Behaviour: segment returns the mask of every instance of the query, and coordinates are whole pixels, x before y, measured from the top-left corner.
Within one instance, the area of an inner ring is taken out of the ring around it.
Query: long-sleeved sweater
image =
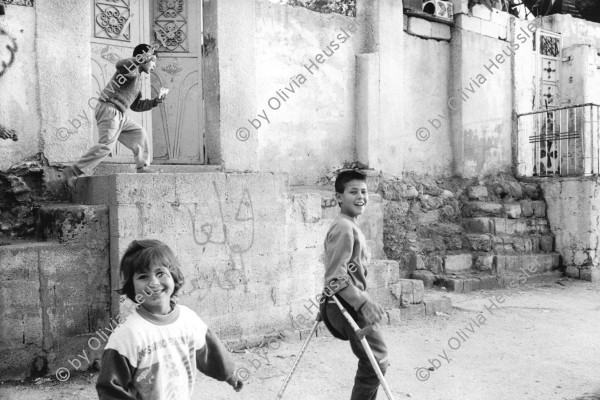
[[[366,278],[367,274],[366,266],[369,261],[369,255],[365,237],[354,219],[342,214],[333,222],[326,236],[324,245],[325,251],[325,294],[337,293],[357,311],[368,299]]]
[[[141,87],[141,77],[138,67],[141,63],[134,57],[117,61],[116,66],[116,72],[103,90],[99,100],[110,103],[116,107],[124,114],[130,107],[133,111],[140,112],[149,110],[158,105],[157,99],[152,99],[142,100]]]
[[[234,373],[234,365],[227,350],[218,338],[194,312],[185,306],[176,305],[171,313],[164,315],[151,314],[141,306],[110,336],[102,357],[101,368],[96,387],[100,400],[161,400],[172,399],[180,400],[191,399],[196,375],[196,369],[213,378],[224,381],[232,377]]]

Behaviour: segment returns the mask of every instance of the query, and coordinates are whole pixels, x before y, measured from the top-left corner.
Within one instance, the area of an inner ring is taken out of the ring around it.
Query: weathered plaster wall
[[[38,153],[41,145],[39,136],[40,120],[38,96],[38,77],[36,65],[35,38],[36,13],[33,7],[12,6],[6,5],[6,15],[0,17],[0,124],[16,131],[20,141],[0,140],[0,170]]]
[[[218,89],[212,91],[210,98],[218,103],[218,110],[215,103],[210,104],[211,110],[207,115],[207,127],[219,130],[219,145],[218,158],[222,166],[229,170],[248,171],[258,171],[257,135],[248,135],[246,131],[240,130],[248,116],[254,114],[256,108],[255,91],[256,73],[255,60],[256,56],[255,35],[255,5],[253,1],[241,0],[219,1],[211,0],[209,11],[209,26],[216,30],[212,35],[218,48],[218,61],[212,64],[205,78],[218,83]]]
[[[542,23],[541,27],[546,30],[549,30],[557,33],[561,33],[563,42],[562,45],[564,49],[574,45],[583,44],[591,45],[600,49],[600,23],[597,23],[573,17],[568,14],[554,14],[541,19]]]
[[[132,240],[142,238],[154,238],[162,240],[172,247],[180,259],[187,282],[180,296],[183,303],[193,308],[223,337],[232,338],[267,332],[276,327],[290,326],[291,318],[302,312],[308,298],[320,292],[322,281],[322,267],[319,261],[324,236],[329,222],[320,220],[320,197],[315,204],[315,218],[300,210],[295,213],[288,197],[289,183],[285,174],[257,173],[251,174],[219,173],[146,175],[128,174],[87,177],[78,185],[77,202],[108,204],[110,209],[111,261],[112,277],[119,277],[119,260]],[[113,313],[120,308],[118,300],[113,299]],[[119,279],[113,279],[112,290],[120,286]]]
[[[289,172],[292,184],[313,183],[327,172],[355,159],[354,112],[355,57],[359,48],[363,31],[358,19],[334,14],[323,14],[310,11],[304,8],[273,4],[264,0],[256,1],[256,39],[255,43],[256,59],[256,111],[246,116],[243,125],[248,127],[252,136],[258,135],[260,166],[262,170]]]
[[[473,10],[473,15],[459,14],[452,32],[452,76],[451,93],[455,101],[449,105],[452,110],[451,117],[455,163],[454,171],[458,176],[467,177],[479,176],[500,172],[510,172],[512,160],[511,147],[513,98],[512,91],[512,59],[514,51],[508,38],[511,17],[506,13],[498,12],[490,12],[485,6],[475,6]]]
[[[43,153],[51,164],[73,162],[92,145],[92,125],[83,125],[67,140],[61,140],[57,134],[59,128],[70,125],[68,121],[74,119],[82,109],[89,109],[88,101],[92,93],[90,33],[91,28],[90,7],[89,3],[76,0],[67,0],[60,2],[49,0],[35,1],[36,16],[36,60],[39,77],[39,90],[36,96],[39,100],[39,111],[41,118],[41,137]]]
[[[441,175],[449,174],[452,157],[450,145],[450,124],[443,120],[439,125],[432,120],[448,114],[447,100],[449,87],[450,47],[447,36],[445,40],[428,39],[416,36],[417,33],[430,34],[431,29],[445,29],[426,21],[423,27],[410,25],[405,19],[401,2],[386,0],[380,1],[378,17],[372,21],[377,34],[380,69],[380,108],[379,113],[381,165],[384,172],[398,175],[404,172],[414,172]],[[406,23],[407,33],[400,29]],[[436,157],[429,156],[436,153]]]
[[[548,217],[552,231],[556,236],[555,248],[563,256],[563,264],[567,267],[566,271],[569,276],[586,280],[600,281],[600,181],[596,176],[587,178],[562,178],[545,180],[542,184],[545,199],[548,206]]]

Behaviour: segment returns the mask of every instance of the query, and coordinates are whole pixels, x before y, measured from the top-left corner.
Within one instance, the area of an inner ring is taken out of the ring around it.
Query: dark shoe
[[[69,188],[74,188],[76,179],[77,179],[77,175],[74,170],[73,167],[69,166],[70,167],[66,167],[63,171],[63,179]]]
[[[155,174],[161,172],[150,167],[148,166],[144,166],[136,169],[136,172],[139,173],[146,173]]]

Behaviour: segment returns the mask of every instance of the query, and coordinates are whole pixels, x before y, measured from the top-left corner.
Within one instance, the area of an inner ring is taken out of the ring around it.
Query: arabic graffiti
[[[13,64],[15,60],[15,54],[18,50],[16,39],[11,36],[0,26],[0,77],[2,77],[6,72]],[[7,54],[3,49],[7,49],[9,54]],[[5,44],[6,41],[10,42],[9,44]]]
[[[254,211],[250,193],[247,189],[243,189],[233,221],[226,223],[223,209],[223,205],[217,184],[213,182],[214,191],[216,195],[218,207],[218,216],[220,220],[220,229],[215,229],[215,223],[203,223],[198,227],[198,214],[192,211],[188,205],[184,206],[189,214],[194,242],[199,246],[204,247],[209,244],[224,246],[229,258],[229,269],[219,272],[215,269],[201,271],[199,265],[195,265],[196,276],[191,282],[194,290],[199,292],[198,297],[199,302],[205,298],[212,288],[219,287],[226,290],[233,290],[242,283],[247,291],[247,272],[243,255],[253,247],[255,234]]]

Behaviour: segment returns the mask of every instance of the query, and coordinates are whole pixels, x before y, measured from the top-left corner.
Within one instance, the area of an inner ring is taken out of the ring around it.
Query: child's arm
[[[165,88],[161,88],[157,97],[153,99],[141,100],[141,92],[130,107],[133,111],[140,112],[146,111],[151,109],[159,104],[164,102],[165,97],[168,93],[169,90]]]
[[[133,381],[133,369],[127,359],[115,350],[111,349],[106,349],[103,354],[101,362],[101,368],[96,386],[96,389],[100,400],[136,400],[136,396],[132,392],[131,388]]]
[[[204,347],[196,352],[196,363],[198,370],[208,376],[220,381],[226,381],[237,391],[241,390],[243,383],[234,373],[234,364],[228,351],[216,335],[208,328],[206,335],[206,343]]]

